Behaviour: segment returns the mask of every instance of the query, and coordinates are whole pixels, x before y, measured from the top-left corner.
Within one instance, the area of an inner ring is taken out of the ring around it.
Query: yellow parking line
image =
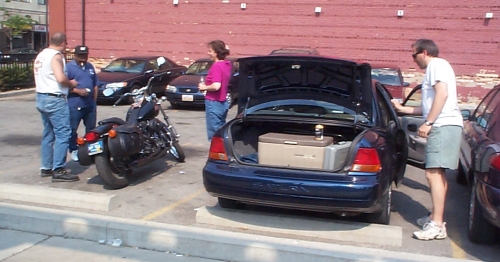
[[[141,220],[151,220],[169,211],[186,202],[194,198],[200,194],[204,191],[204,188],[201,189],[176,202],[170,205],[160,209],[143,217]]]
[[[462,237],[460,233],[460,232],[453,230],[452,234],[455,236],[456,236],[451,242],[452,256],[453,258],[464,259],[466,258],[466,253],[461,247],[460,248],[461,244],[460,238]]]

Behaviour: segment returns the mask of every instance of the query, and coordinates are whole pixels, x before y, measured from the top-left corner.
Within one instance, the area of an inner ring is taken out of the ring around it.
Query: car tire
[[[455,179],[458,184],[462,185],[466,185],[467,183],[467,173],[464,169],[460,161],[459,162],[457,173],[457,175]]]
[[[228,93],[227,91],[226,100],[228,104],[228,105],[230,109],[232,105],[234,101],[233,102],[233,97],[230,91]]]
[[[136,97],[132,96],[130,96],[126,98],[126,103],[129,104],[133,104],[134,102],[134,98]],[[131,93],[141,88],[139,85],[133,85],[130,90],[129,92]]]
[[[230,209],[239,209],[243,207],[245,205],[237,201],[220,197],[218,197],[218,202],[220,207]]]
[[[496,233],[498,229],[491,225],[489,221],[484,218],[482,209],[476,195],[476,182],[474,182],[472,187],[470,199],[469,213],[468,226],[468,237],[471,242],[479,244],[490,244],[495,242],[496,238]]]
[[[170,107],[173,109],[176,109],[180,107],[177,103],[170,102],[170,106],[171,105]]]
[[[383,207],[381,211],[374,213],[372,213],[368,214],[368,222],[371,223],[381,224],[388,225],[390,222],[391,209],[392,197],[392,182],[389,187],[388,192],[380,199],[380,203],[381,203]]]

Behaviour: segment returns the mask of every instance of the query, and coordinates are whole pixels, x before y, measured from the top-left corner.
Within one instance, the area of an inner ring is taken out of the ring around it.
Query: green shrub
[[[5,91],[14,89],[18,87],[30,87],[34,85],[33,65],[32,62],[15,62],[7,64],[0,64],[0,91]]]

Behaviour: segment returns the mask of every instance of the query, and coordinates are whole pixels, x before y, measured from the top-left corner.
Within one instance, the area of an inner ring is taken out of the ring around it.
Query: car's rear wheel
[[[383,207],[381,211],[374,213],[368,214],[368,222],[371,223],[383,224],[388,225],[390,221],[391,210],[392,196],[392,182],[389,187],[388,192],[380,199],[380,203],[381,203]]]
[[[220,197],[218,197],[218,201],[219,205],[223,208],[234,209],[239,209],[243,207],[245,205],[237,201]]]
[[[476,195],[476,184],[477,183],[473,182],[470,199],[469,215],[468,228],[468,237],[470,241],[475,243],[482,244],[490,244],[495,242],[497,229],[488,221],[484,218],[482,209]]]

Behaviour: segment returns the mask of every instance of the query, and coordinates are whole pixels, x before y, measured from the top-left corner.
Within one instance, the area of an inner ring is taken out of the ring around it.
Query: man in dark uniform
[[[68,103],[70,111],[71,137],[69,143],[69,150],[73,161],[78,161],[77,149],[78,149],[76,142],[77,136],[77,129],[82,119],[85,126],[85,132],[91,131],[96,125],[96,114],[97,84],[98,81],[94,66],[88,62],[88,58],[89,50],[87,46],[75,46],[75,59],[68,63],[67,67],[68,79],[74,79],[78,82],[78,86],[68,95]]]

